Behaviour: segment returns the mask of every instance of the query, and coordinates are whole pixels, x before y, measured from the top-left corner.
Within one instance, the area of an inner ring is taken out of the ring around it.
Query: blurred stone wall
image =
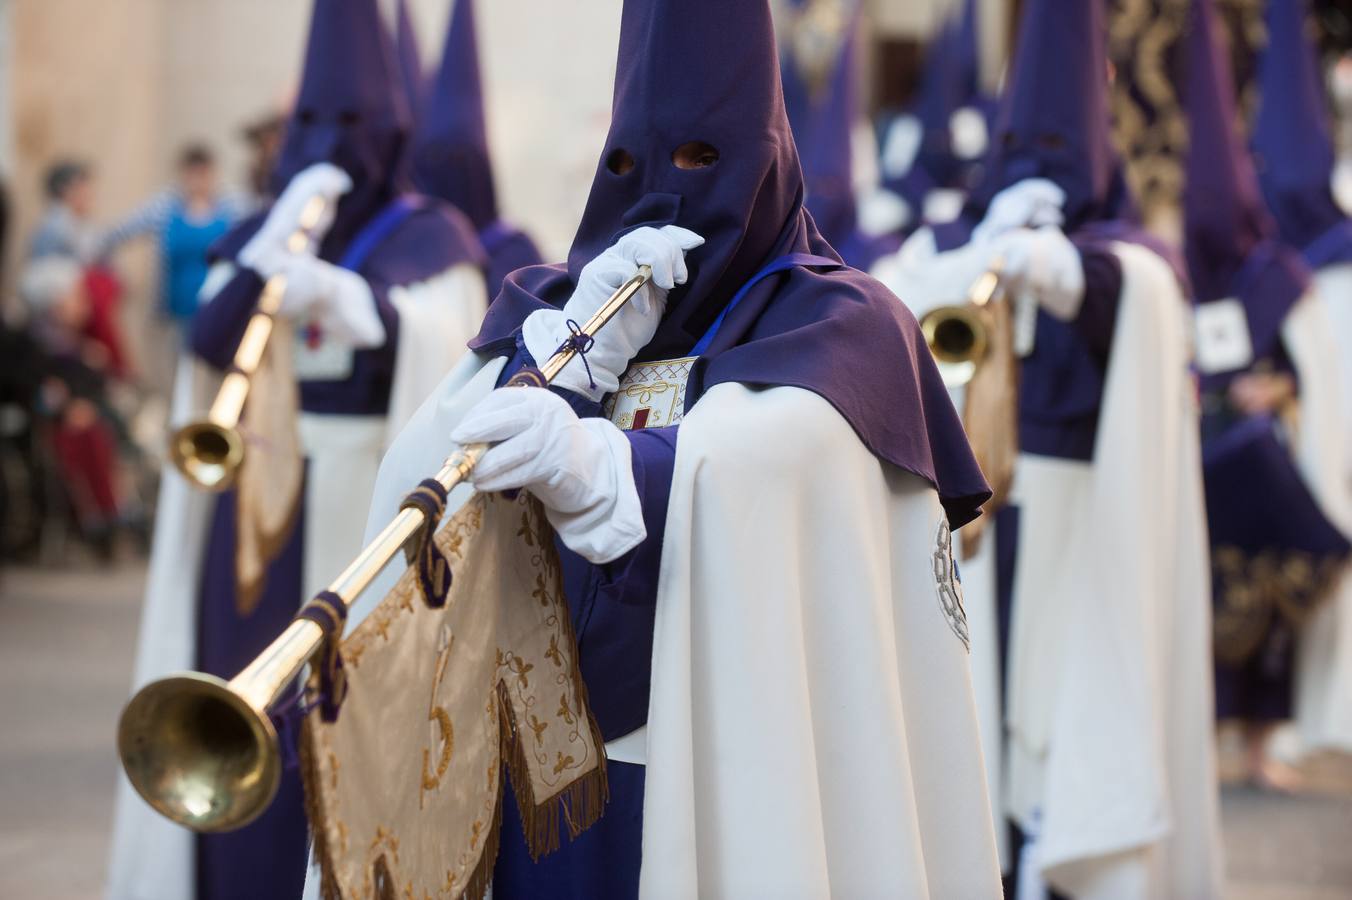
[[[10,258],[19,253],[43,204],[41,185],[44,170],[58,157],[71,156],[91,162],[98,170],[98,202],[100,210],[110,214],[133,206],[160,176],[159,164],[162,135],[163,0],[122,0],[92,3],[87,0],[11,0],[7,36],[13,165],[4,167],[16,216],[11,224]],[[142,248],[124,259],[130,289],[127,316],[129,322],[142,315],[151,255]],[[138,330],[130,329],[134,352],[138,351]]]

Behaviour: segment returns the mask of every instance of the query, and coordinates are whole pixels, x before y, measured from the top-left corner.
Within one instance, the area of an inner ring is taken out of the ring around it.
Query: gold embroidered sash
[[[523,492],[516,500],[479,494],[449,520],[434,538],[451,563],[453,579],[445,608],[432,610],[420,600],[415,571],[410,570],[343,644],[349,691],[336,723],[307,719],[303,751],[307,801],[326,898],[406,897],[479,898],[490,881],[500,825],[504,764],[510,774],[532,855],[556,849],[561,820],[575,836],[599,818],[607,796],[603,742],[588,707],[551,532],[539,504]]]

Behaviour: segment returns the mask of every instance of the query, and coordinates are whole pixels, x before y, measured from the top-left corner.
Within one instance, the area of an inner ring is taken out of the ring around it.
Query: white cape
[[[1004,827],[1003,737],[1000,651],[998,637],[997,587],[995,565],[996,523],[988,522],[978,553],[961,563],[965,606],[971,627],[971,663],[973,687],[987,771],[987,787],[992,806],[1001,870],[1008,872],[1011,865],[1008,829]],[[988,253],[969,244],[939,256],[932,230],[925,228],[916,231],[897,253],[879,259],[870,273],[901,298],[917,319],[938,307],[963,303],[970,286],[986,271]],[[953,386],[949,392],[956,409],[963,410],[965,402],[965,386]]]
[[[706,897],[998,897],[999,876],[966,650],[941,610],[933,556],[943,512],[935,492],[919,479],[879,463],[826,401],[796,387],[757,391],[730,384],[713,388],[682,422],[664,545],[648,730],[641,897],[652,899]],[[447,451],[446,436],[465,411],[494,385],[502,366],[474,358],[465,360],[415,416],[382,464],[367,534],[385,526],[407,490],[436,468]],[[349,622],[356,623],[400,573],[397,560]]]
[[[486,309],[486,290],[479,269],[466,264],[453,267],[427,282],[391,289],[390,298],[401,316],[389,418],[304,415],[301,422],[302,442],[311,467],[306,502],[305,590],[315,591],[343,569],[360,548],[365,505],[384,445],[463,354]],[[214,497],[193,490],[171,466],[164,467],[132,689],[172,673],[192,669],[196,660],[196,599]],[[189,900],[195,893],[193,833],[162,818],[143,802],[123,775],[118,779],[107,900]],[[199,364],[185,358],[179,365],[169,426],[177,427],[207,409],[219,380]]]
[[[1077,899],[1132,897],[1208,898],[1222,893],[1222,867],[1211,721],[1213,708],[1210,644],[1210,591],[1195,396],[1188,365],[1186,305],[1169,267],[1147,250],[1126,244],[1115,247],[1123,268],[1123,290],[1092,465],[1022,456],[1014,487],[1021,519],[1008,678],[1006,766],[1000,786],[1005,811],[1040,837],[1035,865],[1046,882]],[[984,268],[986,253],[970,245],[937,258],[923,235],[878,272],[913,307],[955,301]],[[994,597],[975,597],[969,588],[969,605],[993,607]],[[983,697],[983,708],[999,698]]]
[[[1295,444],[1298,466],[1327,517],[1347,534],[1352,535],[1352,266],[1340,265],[1318,271],[1313,291],[1294,306],[1283,326],[1283,339],[1297,370],[1300,386],[1299,421]],[[1328,597],[1301,630],[1295,685],[1295,718],[1302,751],[1330,749],[1352,752],[1352,571],[1349,567]]]
[[[709,390],[682,423],[664,542],[654,649],[640,895],[648,900],[671,898],[998,897],[999,873],[966,647],[941,609],[933,552],[945,516],[933,489],[916,477],[878,462],[826,400],[798,388],[753,389],[726,383]]]

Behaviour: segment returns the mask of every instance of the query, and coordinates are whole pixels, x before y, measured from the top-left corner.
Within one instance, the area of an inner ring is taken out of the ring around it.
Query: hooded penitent
[[[474,0],[455,0],[439,68],[432,87],[432,93],[414,138],[413,155],[413,179],[420,190],[450,203],[466,214],[480,233],[498,220],[498,213],[488,141],[475,26]]]
[[[1228,57],[1222,50],[1213,0],[1193,0],[1184,45],[1184,71],[1183,90],[1190,137],[1186,165],[1185,210],[1185,253],[1195,296],[1199,303],[1234,297],[1244,304],[1255,359],[1262,360],[1278,352],[1282,320],[1307,287],[1308,274],[1298,254],[1275,239],[1275,227],[1263,201],[1251,158],[1239,137],[1234,84]]]
[[[1260,103],[1251,143],[1263,193],[1275,218],[1282,239],[1301,250],[1312,267],[1352,261],[1352,224],[1336,204],[1330,187],[1335,159],[1317,54],[1305,31],[1307,6],[1305,0],[1267,0],[1268,45],[1260,61]]]
[[[332,162],[351,175],[354,187],[339,203],[336,220],[325,241],[326,246],[344,243],[397,193],[397,165],[411,125],[407,99],[398,71],[395,51],[375,0],[315,0],[302,80],[273,176],[274,193],[279,194],[292,177],[315,163]]]
[[[476,230],[488,258],[486,275],[489,298],[496,296],[505,277],[518,268],[538,264],[542,257],[528,234],[499,218],[487,133],[475,25],[474,0],[455,0],[444,44],[442,60],[414,137],[411,155],[412,177],[418,190],[449,203],[467,215]]]
[[[977,12],[973,0],[965,0],[960,14],[946,21],[929,45],[919,89],[913,110],[922,128],[923,138],[915,166],[929,177],[931,187],[965,187],[963,168],[953,145],[952,122],[954,113],[966,106],[973,106],[989,114],[990,102],[982,96],[979,83],[979,49],[977,39]],[[923,195],[912,199],[923,201]]]
[[[829,5],[829,12],[815,16],[802,12],[807,3],[798,3],[785,18],[796,39],[798,30],[815,29],[820,32],[813,44],[824,44],[822,65],[810,58],[794,58],[793,49],[798,40],[786,40],[783,67],[783,86],[785,103],[807,186],[807,206],[822,234],[837,248],[850,238],[856,227],[856,209],[852,178],[851,133],[859,114],[855,58],[859,11],[856,5],[843,1]]]
[[[1182,281],[1183,261],[1141,229],[1120,159],[1111,144],[1107,95],[1106,33],[1102,0],[1028,0],[1023,9],[1015,58],[979,183],[959,220],[932,227],[938,249],[948,251],[967,244],[997,193],[1027,178],[1047,178],[1066,192],[1064,231],[1080,250],[1087,281],[1086,293],[1097,294],[1095,283],[1106,270],[1108,304],[1086,303],[1078,323],[1067,323],[1039,311],[1033,352],[1022,361],[1019,395],[1020,445],[1023,452],[1088,461],[1093,458],[1120,283],[1114,242],[1141,244],[1170,263]]]
[[[973,192],[966,215],[978,220],[999,191],[1027,178],[1046,178],[1066,191],[1065,228],[1069,233],[1088,221],[1133,220],[1135,215],[1120,158],[1112,146],[1107,105],[1106,29],[1102,0],[1028,0],[1022,13],[1014,62],[998,112],[982,179]]]
[[[899,239],[891,236],[871,237],[859,231],[852,160],[854,126],[863,116],[859,105],[856,50],[859,36],[859,6],[850,0],[818,0],[801,4],[786,18],[792,38],[784,42],[783,81],[785,103],[806,182],[806,206],[819,230],[847,264],[867,272],[878,258],[899,248]],[[794,47],[822,51],[805,54],[810,58],[795,58]]]
[[[407,0],[398,0],[396,9],[395,40],[401,79],[404,87],[411,115],[415,122],[422,111],[427,87],[415,30]]]
[[[802,172],[786,115],[770,10],[765,0],[627,0],[623,13],[611,127],[566,266],[530,268],[509,277],[472,346],[482,351],[511,352],[522,320],[535,309],[568,301],[582,267],[630,229],[676,223],[705,237],[706,244],[688,255],[689,280],[668,295],[665,318],[640,360],[669,359],[689,355],[698,342],[705,345],[687,388],[687,409],[710,387],[723,382],[802,387],[828,399],[875,455],[935,484],[955,527],[971,519],[989,494],[915,320],[902,304],[877,282],[842,265],[805,212]],[[673,164],[673,152],[695,142],[718,156],[711,166],[686,171]],[[728,309],[739,289],[770,263],[798,254],[814,259],[760,281]]]

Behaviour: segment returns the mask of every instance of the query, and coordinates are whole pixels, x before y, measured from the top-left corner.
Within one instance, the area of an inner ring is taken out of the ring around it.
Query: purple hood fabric
[[[524,268],[508,278],[471,347],[486,352],[512,352],[521,323],[533,310],[566,303],[583,266],[629,230],[645,225],[677,224],[703,235],[707,244],[688,255],[690,280],[670,293],[663,323],[640,358],[657,359],[688,355],[741,286],[771,261],[796,252],[838,259],[805,210],[803,176],[785,110],[771,16],[767,0],[626,0],[622,21],[612,123],[567,265]],[[688,407],[713,385],[725,382],[805,388],[831,402],[875,455],[934,484],[955,528],[975,517],[989,492],[913,315],[880,283],[843,265],[837,268],[794,268],[759,282],[727,316],[698,364],[687,391]],[[716,147],[720,160],[706,169],[682,170],[672,163],[673,150],[696,140]],[[636,164],[621,175],[611,163],[626,153]]]

